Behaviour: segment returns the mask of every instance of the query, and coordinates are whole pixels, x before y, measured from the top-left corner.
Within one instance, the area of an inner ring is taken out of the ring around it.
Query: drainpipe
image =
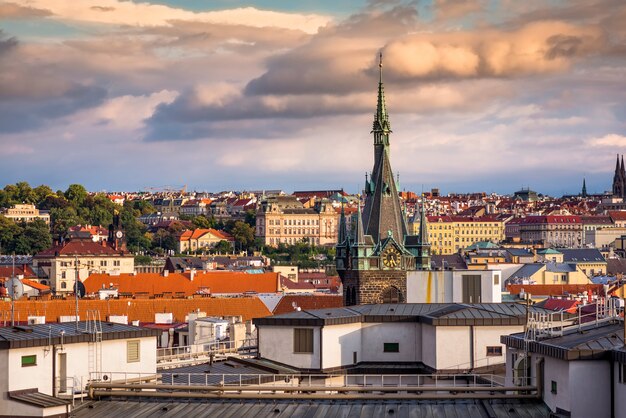
[[[475,366],[474,361],[475,361],[474,357],[474,326],[472,325],[468,328],[470,328],[470,370],[473,370]]]
[[[319,329],[319,336],[320,334],[319,341],[319,358],[320,358],[319,362],[319,366],[320,372],[322,372],[323,364],[323,355],[322,357],[323,351],[323,325],[321,325]]]
[[[53,345],[52,352],[52,396],[56,396],[56,360],[57,350],[56,345]]]

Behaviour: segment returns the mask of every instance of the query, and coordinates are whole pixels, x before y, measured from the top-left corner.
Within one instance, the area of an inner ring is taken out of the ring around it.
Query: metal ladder
[[[86,333],[90,334],[90,339],[88,343],[88,362],[90,375],[92,379],[100,380],[100,374],[102,370],[102,325],[100,317],[100,312],[97,310],[87,310]]]

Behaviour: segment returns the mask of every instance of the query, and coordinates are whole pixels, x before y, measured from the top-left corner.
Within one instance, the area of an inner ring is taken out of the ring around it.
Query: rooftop
[[[456,303],[432,304],[420,303],[405,303],[401,304],[383,304],[361,305],[342,308],[321,309],[308,311],[303,310],[253,320],[256,325],[283,326],[297,325],[310,326],[332,325],[362,322],[420,322],[438,326],[491,325],[522,325],[525,321],[525,307],[519,304],[511,303],[464,304]],[[544,311],[543,309],[535,307],[529,309]]]
[[[326,417],[350,417],[371,418],[387,416],[400,418],[423,417],[455,418],[460,417],[491,418],[509,418],[523,416],[541,418],[550,416],[550,410],[539,400],[495,400],[485,401],[481,400],[405,401],[392,399],[385,401],[355,400],[336,401],[326,400],[278,400],[274,399],[254,400],[198,400],[166,398],[167,399],[104,400],[93,402],[74,410],[74,417],[104,418],[110,417],[113,410],[117,416],[128,418],[149,416],[170,417],[190,416],[205,417],[228,416],[242,418],[252,418],[270,416],[281,418]]]
[[[6,327],[0,327],[0,349],[19,348],[23,347],[44,346],[63,343],[66,344],[82,342],[87,342],[92,340],[92,334],[87,332],[89,325],[87,321],[79,321],[77,331],[75,322],[41,324],[24,326]],[[139,327],[114,323],[102,322],[102,339],[106,340],[123,339],[154,336],[159,335],[155,331]]]

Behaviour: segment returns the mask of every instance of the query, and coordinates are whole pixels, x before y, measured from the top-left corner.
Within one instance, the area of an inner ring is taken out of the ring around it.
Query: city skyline
[[[511,194],[523,186],[549,195],[578,194],[585,177],[589,194],[610,191],[615,155],[626,151],[624,64],[626,31],[620,26],[626,7],[617,0],[601,0],[590,6],[583,1],[531,2],[435,1],[305,2],[301,5],[282,6],[273,1],[204,3],[185,0],[135,3],[115,0],[87,0],[78,5],[66,0],[16,0],[0,4],[0,70],[0,141],[0,174],[7,184],[22,181],[65,189],[69,183],[81,183],[91,190],[136,190],[166,184],[187,184],[190,190],[340,188],[354,194],[364,187],[364,167],[370,167],[372,141],[369,132],[376,101],[377,53],[383,51],[386,95],[393,133],[390,140],[394,169],[400,173],[400,191],[440,188],[443,193],[480,191]]]

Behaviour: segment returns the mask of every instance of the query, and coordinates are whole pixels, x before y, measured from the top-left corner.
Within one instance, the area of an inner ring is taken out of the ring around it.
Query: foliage
[[[42,220],[36,220],[29,223],[23,223],[17,224],[12,220],[0,215],[0,250],[4,253],[29,254],[34,254],[50,247],[52,243],[52,237],[47,224]]]
[[[272,260],[273,264],[296,265],[302,268],[319,268],[333,262],[335,251],[335,247],[319,246],[310,245],[306,242],[302,242],[293,245],[289,245],[282,243],[275,247],[263,247],[263,254],[267,256]]]
[[[145,255],[136,255],[134,259],[135,265],[149,265],[151,264],[153,260],[152,257]]]
[[[237,244],[237,248],[241,247],[242,250],[248,250],[254,243],[255,238],[254,235],[254,228],[244,222],[240,221],[236,221],[233,226],[230,232],[233,236]]]

